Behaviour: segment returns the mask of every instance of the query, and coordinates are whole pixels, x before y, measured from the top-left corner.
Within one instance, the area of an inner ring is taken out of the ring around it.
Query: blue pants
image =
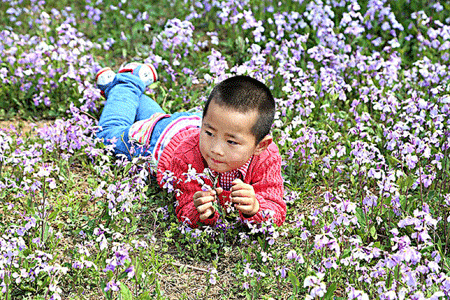
[[[107,99],[99,121],[100,131],[96,133],[98,138],[103,138],[105,144],[111,144],[110,140],[116,137],[115,148],[115,154],[124,154],[131,160],[130,150],[131,146],[128,135],[131,125],[137,121],[148,119],[155,113],[165,113],[161,107],[153,100],[144,94],[145,86],[139,78],[129,73],[119,73],[115,77],[112,83],[106,88],[105,92]],[[151,154],[159,136],[170,123],[181,116],[193,115],[195,113],[183,112],[177,112],[166,117],[158,121],[153,130],[149,144],[144,147],[135,147],[134,157],[140,155],[147,156]]]

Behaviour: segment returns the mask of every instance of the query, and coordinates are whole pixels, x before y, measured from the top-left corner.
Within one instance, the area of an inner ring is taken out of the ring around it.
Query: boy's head
[[[203,111],[203,115],[206,116],[211,102],[215,103],[226,108],[242,113],[248,113],[256,111],[258,115],[256,122],[250,129],[251,133],[256,137],[256,145],[269,133],[274,120],[275,110],[275,101],[270,91],[267,86],[255,79],[248,76],[234,76],[219,83],[213,90],[208,98]]]
[[[262,83],[248,76],[236,76],[220,82],[213,90],[206,103],[203,113],[202,126],[200,134],[200,150],[209,167],[218,172],[226,172],[240,167],[246,163],[252,155],[258,155],[269,146],[272,140],[269,134],[274,117],[275,109],[275,102],[269,89]]]

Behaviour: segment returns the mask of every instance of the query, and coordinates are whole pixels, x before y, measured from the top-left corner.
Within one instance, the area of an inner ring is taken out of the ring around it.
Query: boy
[[[229,201],[239,210],[241,220],[260,223],[271,217],[276,224],[280,225],[284,222],[286,214],[286,205],[283,199],[283,182],[281,174],[281,159],[278,149],[269,134],[275,111],[275,103],[270,91],[264,84],[248,76],[235,76],[221,82],[212,91],[204,107],[203,115],[185,112],[166,114],[157,103],[144,95],[145,87],[157,80],[156,70],[151,65],[145,64],[131,63],[120,69],[117,75],[108,67],[99,71],[96,76],[97,84],[107,100],[99,122],[101,130],[97,135],[106,141],[116,138],[115,154],[124,154],[131,158],[129,152],[130,142],[137,142],[145,147],[138,150],[132,155],[151,155],[157,164],[157,180],[160,186],[164,185],[167,173],[173,174],[175,178],[179,179],[176,212],[179,220],[195,228],[199,224],[214,225],[220,216],[213,206],[216,193],[222,206]],[[187,180],[186,175],[191,167],[200,172],[208,167],[218,179],[218,188],[214,191],[203,191],[198,182]]]

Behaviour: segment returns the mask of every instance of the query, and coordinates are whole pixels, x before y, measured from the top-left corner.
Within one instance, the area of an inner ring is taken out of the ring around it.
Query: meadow
[[[404,0],[285,0],[172,0],[150,1],[126,0],[1,0],[0,7],[0,299],[228,299],[450,299],[450,5],[448,1]],[[267,83],[276,99],[277,111],[272,133],[282,155],[285,198],[288,208],[286,222],[278,228],[269,221],[259,225],[243,225],[231,213],[214,227],[192,229],[175,218],[173,194],[159,188],[149,176],[150,160],[140,157],[131,161],[112,155],[112,149],[94,136],[104,102],[93,78],[101,67],[119,68],[122,63],[133,61],[153,63],[161,79],[145,91],[168,112],[201,108],[214,84],[234,74],[247,74]]]

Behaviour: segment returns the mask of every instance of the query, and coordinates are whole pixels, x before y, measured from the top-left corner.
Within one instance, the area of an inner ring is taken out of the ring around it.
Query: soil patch
[[[32,121],[17,119],[19,120],[1,121],[0,122],[0,129],[1,131],[12,132],[10,131],[16,132],[20,132],[24,134],[27,133],[31,132],[34,128],[41,128],[54,123],[54,120],[42,120],[34,122]]]

